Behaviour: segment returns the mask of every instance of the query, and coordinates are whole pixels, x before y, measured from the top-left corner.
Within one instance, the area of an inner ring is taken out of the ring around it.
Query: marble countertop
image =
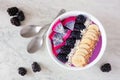
[[[120,32],[120,15],[119,17],[120,11],[120,0],[73,0],[24,0],[0,0],[0,80],[120,80],[119,74],[120,74],[120,46],[120,36],[119,38]],[[34,54],[28,54],[26,50],[26,47],[29,42],[32,38],[25,38],[21,37],[19,33],[23,26],[31,24],[40,24],[41,26],[45,24],[45,23],[49,23],[62,8],[66,9],[67,11],[76,10],[84,11],[90,13],[100,20],[104,27],[106,31],[107,37],[107,47],[105,51],[105,53],[99,62],[92,67],[88,69],[80,71],[72,71],[66,70],[62,68],[53,61],[49,55],[45,45],[45,43],[43,48]],[[12,25],[11,24],[9,20],[10,20],[10,16],[8,16],[7,11],[6,13],[7,8],[12,6],[16,6],[20,8],[20,9],[24,11],[26,18],[27,19],[23,22],[21,27],[16,27]],[[104,63],[105,63],[107,62],[111,63],[112,67],[112,71],[108,73],[104,73],[100,71],[99,67]],[[31,67],[32,61],[36,61],[40,63],[42,68],[42,71],[38,73],[33,73]],[[28,74],[23,77],[18,74],[17,69],[21,66],[26,67],[28,71]]]

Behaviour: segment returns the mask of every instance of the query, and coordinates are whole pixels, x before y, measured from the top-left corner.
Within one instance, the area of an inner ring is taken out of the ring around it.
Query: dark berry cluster
[[[103,64],[100,69],[101,69],[102,72],[107,72],[111,71],[111,67],[110,63],[105,63],[107,64]]]
[[[78,15],[76,19],[76,23],[79,24],[84,24],[87,18],[83,15]]]
[[[10,16],[12,16],[16,15],[19,11],[20,10],[16,7],[10,7],[12,8],[8,8],[7,11]]]
[[[84,24],[87,18],[83,15],[78,15],[75,21],[74,29],[79,31],[85,29],[86,27]]]
[[[68,61],[67,54],[61,53],[60,52],[57,56],[58,60],[62,61],[64,63]]]
[[[71,50],[70,46],[64,45],[66,46],[62,46],[60,50],[60,53],[69,54]]]
[[[24,67],[20,67],[19,69],[18,67],[18,73],[22,76],[24,76],[27,72],[27,71]]]
[[[13,16],[10,20],[12,24],[16,26],[20,26],[21,25],[21,21],[24,21],[25,19],[25,17],[23,11],[20,10],[16,7],[10,7],[12,8],[8,8],[7,11],[10,16]]]
[[[40,66],[37,62],[33,62],[32,66],[33,72],[40,72],[41,71],[41,67]]]
[[[71,52],[71,47],[67,45],[65,45],[61,47],[60,50],[59,54],[57,56],[58,60],[62,61],[64,63],[68,61],[67,55]]]
[[[81,39],[81,35],[82,36],[80,31],[72,31],[71,35],[69,36],[74,39],[79,40]]]
[[[87,27],[83,24],[79,24],[75,23],[74,27],[75,31],[79,31],[85,29]]]
[[[41,71],[41,67],[40,66],[37,62],[33,62],[32,66],[31,64],[33,72],[40,72]],[[26,68],[23,67],[19,67],[18,70],[18,75],[19,73],[22,77],[23,76],[27,74],[27,72]]]
[[[68,38],[66,41],[66,45],[70,47],[70,48],[74,48],[74,45],[76,41],[76,39],[72,38]]]

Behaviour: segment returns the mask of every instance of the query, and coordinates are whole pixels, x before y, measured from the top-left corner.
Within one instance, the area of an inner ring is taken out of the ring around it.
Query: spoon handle
[[[43,26],[44,27],[40,30],[42,33],[43,34],[39,37],[43,37],[49,28],[48,26],[50,26],[52,22],[50,23],[49,23]],[[65,9],[61,9],[55,18],[56,18],[66,12],[66,10]],[[44,30],[45,29],[44,33],[42,30]]]
[[[65,9],[61,9],[55,18],[56,18],[66,12],[66,10]]]
[[[66,12],[66,11],[65,9],[61,9],[55,18],[56,18]],[[42,38],[49,28],[49,25],[51,25],[52,22],[47,24],[43,26],[46,26],[45,28],[47,29],[45,30],[44,34],[41,35]],[[48,27],[47,27],[48,26]]]
[[[54,19],[66,12],[66,10],[65,9],[61,9],[57,15]],[[51,22],[43,26],[45,27],[51,25],[52,21]]]

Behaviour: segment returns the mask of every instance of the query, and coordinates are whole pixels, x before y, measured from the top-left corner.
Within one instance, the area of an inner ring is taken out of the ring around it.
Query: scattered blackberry
[[[57,56],[58,60],[62,61],[64,63],[68,61],[67,54],[58,54]]]
[[[41,71],[41,67],[40,66],[37,62],[33,62],[32,66],[33,72],[40,72]]]
[[[74,45],[76,41],[76,39],[72,38],[68,38],[66,41],[66,45],[72,48],[74,48]]]
[[[68,54],[72,51],[71,50],[70,46],[65,45],[61,47],[60,52],[61,53]]]
[[[11,23],[16,26],[20,26],[21,24],[18,18],[16,17],[14,17],[10,19]]]
[[[111,71],[111,67],[110,63],[105,63],[107,64],[102,65],[100,69],[101,69],[102,72],[107,72]]]
[[[8,8],[7,11],[10,16],[13,16],[17,14],[19,10],[17,7],[10,7],[12,8]]]
[[[20,67],[19,69],[18,67],[18,73],[22,76],[24,76],[27,72],[27,71],[24,67]]]
[[[79,31],[85,29],[87,27],[83,24],[79,24],[75,23],[74,28],[75,30]]]
[[[81,39],[81,32],[79,31],[72,31],[71,35],[70,36],[70,37],[78,40]]]
[[[21,21],[25,20],[25,17],[23,11],[19,11],[17,15],[18,19]]]
[[[76,23],[80,24],[84,24],[86,20],[86,17],[83,15],[78,15],[76,19]]]

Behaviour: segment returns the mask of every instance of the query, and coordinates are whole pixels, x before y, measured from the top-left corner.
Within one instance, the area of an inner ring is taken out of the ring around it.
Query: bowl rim
[[[49,28],[47,32],[46,39],[47,51],[48,49],[49,54],[54,62],[58,64],[60,66],[66,69],[71,70],[83,70],[89,68],[95,64],[100,60],[104,53],[106,47],[107,41],[106,33],[103,27],[103,26],[97,18],[90,14],[85,12],[79,11],[70,11],[68,12],[67,12],[57,17],[52,23]],[[62,19],[72,16],[76,16],[80,14],[82,14],[88,17],[97,24],[100,30],[102,37],[102,45],[99,53],[95,60],[93,61],[89,64],[84,67],[69,67],[64,65],[59,61],[57,60],[53,54],[52,49],[50,49],[51,44],[50,43],[49,36],[48,38],[50,31],[51,33],[51,29],[54,24],[58,19],[62,20]]]

